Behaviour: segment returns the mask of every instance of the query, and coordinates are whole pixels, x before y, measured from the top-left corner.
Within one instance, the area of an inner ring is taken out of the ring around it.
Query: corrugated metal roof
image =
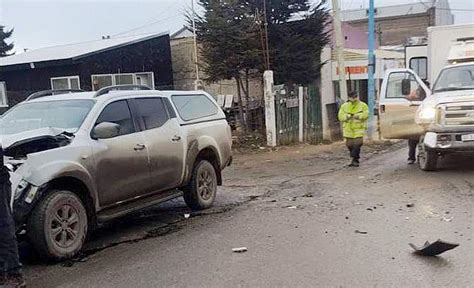
[[[92,54],[105,51],[132,44],[167,35],[169,33],[161,33],[155,34],[138,35],[105,39],[72,44],[62,45],[37,49],[6,57],[0,58],[0,66],[5,66],[14,65],[57,60],[72,59],[83,57]]]

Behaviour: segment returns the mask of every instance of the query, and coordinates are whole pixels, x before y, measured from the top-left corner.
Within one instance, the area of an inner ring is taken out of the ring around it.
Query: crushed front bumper
[[[426,148],[430,150],[434,150],[443,153],[457,152],[468,153],[474,153],[474,136],[468,137],[468,135],[473,135],[473,132],[445,132],[447,133],[439,132],[427,132],[424,137],[423,141]]]
[[[23,180],[23,179],[20,175],[10,171],[10,180],[12,184],[12,190],[11,205],[15,222],[17,229],[21,229],[21,227],[25,224],[27,220],[29,215],[33,209],[36,202],[41,191],[40,187],[35,186]]]

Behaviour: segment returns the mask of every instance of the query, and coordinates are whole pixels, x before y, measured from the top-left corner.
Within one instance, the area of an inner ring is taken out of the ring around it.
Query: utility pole
[[[368,95],[369,117],[369,126],[368,132],[369,138],[373,138],[372,137],[374,130],[374,116],[375,94],[375,83],[374,78],[376,61],[374,52],[375,48],[375,15],[374,0],[369,0],[368,31],[369,32],[368,39],[368,49],[369,47],[368,56]]]
[[[267,13],[266,2],[268,0],[263,0],[263,4],[264,20],[265,41],[266,65],[266,70],[270,70],[270,61],[269,48],[268,29]]]
[[[337,59],[338,63],[339,79],[340,96],[343,101],[346,101],[348,98],[346,76],[346,72],[344,60],[344,43],[340,17],[339,5],[338,0],[332,0],[333,11],[334,15],[333,20],[334,32],[335,30],[336,45]]]
[[[194,0],[191,0],[192,17],[193,37],[194,45],[195,63],[195,67],[196,79],[194,85],[194,90],[198,90],[200,85],[199,69],[198,60],[198,54],[197,37],[195,23],[195,17]]]

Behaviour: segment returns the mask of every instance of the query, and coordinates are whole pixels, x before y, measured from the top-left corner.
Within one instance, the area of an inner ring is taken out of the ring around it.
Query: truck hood
[[[24,158],[29,154],[48,150],[61,147],[69,144],[73,138],[73,134],[68,132],[63,129],[49,127],[51,128],[42,128],[28,131],[11,135],[0,135],[0,144],[4,151],[4,155],[15,158]]]
[[[458,90],[460,91],[455,91],[437,92],[433,94],[432,95],[432,96],[427,98],[426,101],[427,102],[435,105],[444,103],[465,102],[474,102],[474,90]]]

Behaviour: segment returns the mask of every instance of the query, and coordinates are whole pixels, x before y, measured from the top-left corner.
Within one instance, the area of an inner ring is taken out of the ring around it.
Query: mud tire
[[[79,197],[72,192],[64,190],[52,190],[39,202],[33,210],[27,224],[27,235],[38,254],[43,259],[57,261],[69,259],[75,256],[82,248],[87,237],[88,229],[88,219],[85,206]]]
[[[427,149],[426,149],[425,145],[421,144],[419,146],[418,161],[419,167],[424,171],[436,171],[437,169],[438,155],[435,151],[431,151]]]
[[[217,175],[214,166],[209,162],[205,160],[199,160],[194,166],[191,179],[187,186],[184,189],[184,194],[183,196],[186,203],[191,209],[196,210],[201,210],[209,208],[213,205],[217,192]]]

